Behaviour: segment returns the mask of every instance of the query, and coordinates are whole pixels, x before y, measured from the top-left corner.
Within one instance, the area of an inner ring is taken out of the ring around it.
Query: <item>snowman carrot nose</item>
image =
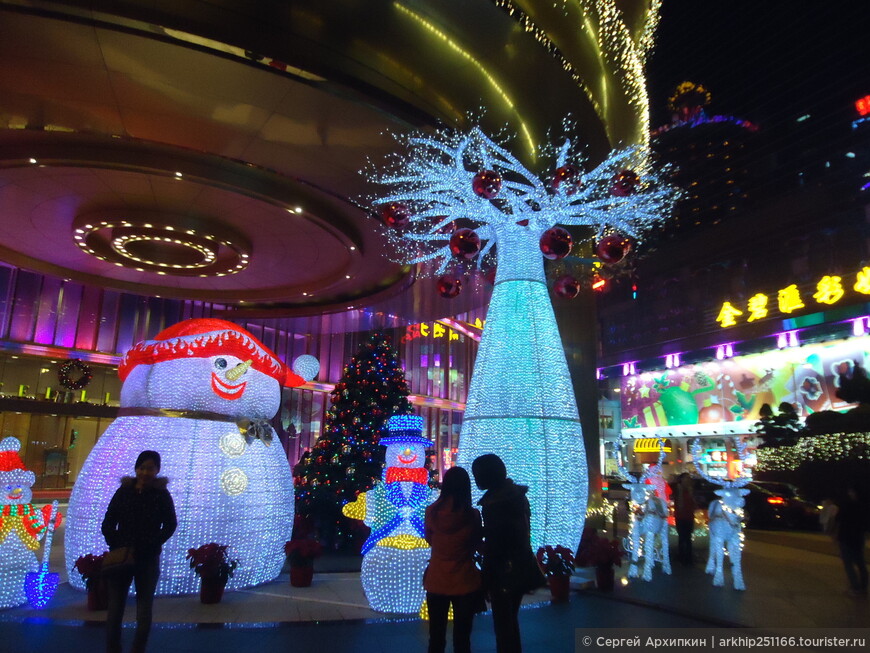
[[[253,361],[249,359],[249,360],[240,363],[226,373],[225,377],[230,381],[234,381],[240,378],[251,366]]]

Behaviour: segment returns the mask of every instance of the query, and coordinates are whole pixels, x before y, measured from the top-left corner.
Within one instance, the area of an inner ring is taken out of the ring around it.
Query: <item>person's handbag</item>
[[[501,561],[495,569],[490,570],[489,574],[484,575],[489,577],[485,584],[490,591],[505,591],[522,594],[531,592],[545,585],[546,579],[537,562],[535,556],[530,549],[517,551],[510,557]]]
[[[111,575],[132,569],[135,563],[134,551],[133,547],[125,546],[113,549],[104,554],[102,566],[102,573],[106,575]]]

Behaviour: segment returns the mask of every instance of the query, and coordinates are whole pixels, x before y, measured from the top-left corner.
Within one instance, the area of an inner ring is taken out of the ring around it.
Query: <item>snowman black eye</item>
[[[223,358],[217,358],[214,362],[215,367],[222,370],[226,368],[228,364],[227,360]]]

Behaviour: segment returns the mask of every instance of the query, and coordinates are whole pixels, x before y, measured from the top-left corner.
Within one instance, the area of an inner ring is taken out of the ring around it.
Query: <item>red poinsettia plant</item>
[[[87,589],[90,590],[93,583],[98,582],[101,576],[103,561],[106,552],[98,555],[88,554],[78,557],[74,564],[74,569],[80,573]]]
[[[322,545],[317,540],[305,538],[307,539],[297,539],[286,542],[284,546],[284,551],[290,561],[291,565],[298,566],[305,566],[312,565],[314,559],[320,557],[323,551]]]
[[[622,560],[626,553],[618,539],[610,539],[600,536],[594,528],[588,528],[584,530],[576,557],[577,565],[585,567],[606,567],[614,565],[621,566]]]
[[[551,546],[547,545],[538,549],[536,557],[539,565],[547,577],[554,576],[566,576],[573,573],[575,568],[575,559],[573,554],[570,549],[562,546]]]
[[[189,549],[186,557],[190,562],[190,568],[202,578],[218,578],[224,582],[233,575],[234,570],[238,567],[238,560],[230,559],[227,552],[228,546],[215,543],[209,543],[194,549]]]

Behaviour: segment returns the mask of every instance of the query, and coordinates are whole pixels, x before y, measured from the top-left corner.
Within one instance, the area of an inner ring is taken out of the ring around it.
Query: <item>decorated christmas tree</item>
[[[331,394],[332,405],[328,410],[323,433],[310,452],[306,453],[294,469],[297,514],[313,523],[321,539],[339,544],[345,539],[350,525],[341,514],[341,506],[372,487],[375,480],[381,477],[385,449],[378,445],[381,436],[388,435],[387,421],[393,414],[407,414],[411,412],[406,379],[388,335],[375,332],[361,347],[344,369],[343,375]]]

